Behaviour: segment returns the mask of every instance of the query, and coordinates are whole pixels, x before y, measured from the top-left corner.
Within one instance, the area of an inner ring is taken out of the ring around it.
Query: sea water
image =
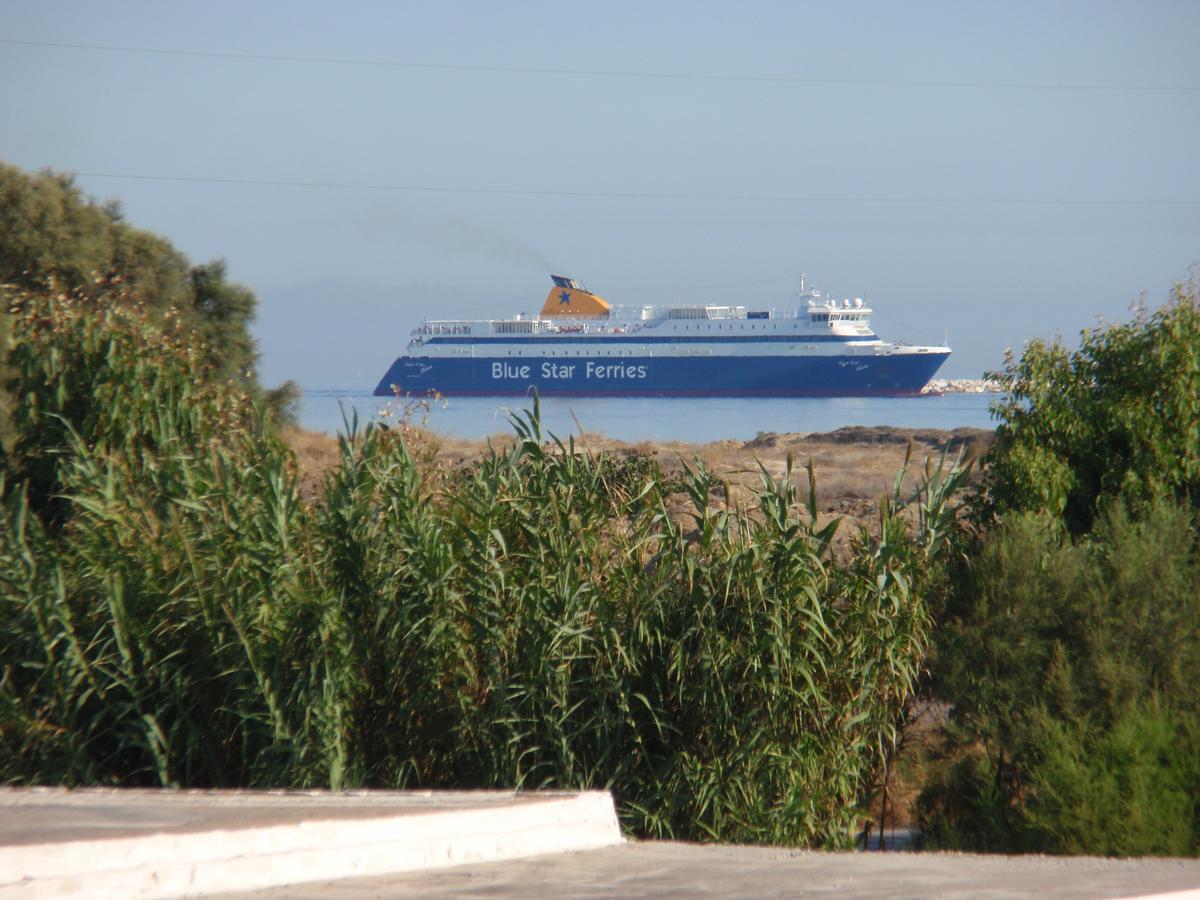
[[[541,403],[543,430],[563,437],[583,431],[627,442],[668,441],[703,443],[726,439],[748,440],[763,432],[828,432],[844,426],[886,426],[948,430],[961,427],[993,429],[988,406],[999,394],[953,393],[901,398],[542,398]],[[443,434],[474,439],[510,432],[509,416],[532,408],[532,399],[510,398],[448,398],[406,411],[411,421]],[[361,424],[381,414],[385,422],[405,413],[398,402],[372,396],[368,391],[327,389],[304,391],[300,420],[303,428],[331,433],[342,431],[355,414]]]

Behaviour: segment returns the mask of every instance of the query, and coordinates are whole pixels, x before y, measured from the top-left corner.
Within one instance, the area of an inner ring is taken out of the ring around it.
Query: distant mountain
[[[520,310],[541,308],[542,296],[515,299],[514,291],[485,292],[446,284],[387,285],[344,278],[328,278],[259,293],[258,317],[252,329],[261,349],[260,376],[264,384],[272,385],[291,378],[307,389],[372,390],[391,362],[404,350],[411,329],[425,318],[466,318],[507,316]]]

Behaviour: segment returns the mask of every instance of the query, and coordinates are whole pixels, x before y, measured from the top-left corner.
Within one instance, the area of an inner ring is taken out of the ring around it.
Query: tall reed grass
[[[231,786],[611,788],[626,827],[636,834],[687,839],[822,845],[845,844],[885,766],[921,669],[930,630],[927,595],[954,521],[945,503],[966,477],[960,464],[929,466],[916,496],[901,504],[902,472],[882,508],[877,536],[862,528],[846,561],[830,552],[834,526],[817,527],[815,483],[802,497],[790,459],[783,479],[767,475],[752,502],[740,507],[700,464],[669,480],[651,459],[590,454],[542,431],[537,403],[511,420],[517,440],[468,469],[442,473],[420,464],[399,430],[351,421],[340,439],[340,461],[313,502],[301,501],[294,458],[246,398],[205,377],[189,347],[128,311],[96,311],[62,298],[15,297],[8,386],[19,399],[16,447],[6,466],[0,533],[0,627],[4,633],[0,706],[0,780],[11,783]],[[672,515],[679,491],[689,513]]]

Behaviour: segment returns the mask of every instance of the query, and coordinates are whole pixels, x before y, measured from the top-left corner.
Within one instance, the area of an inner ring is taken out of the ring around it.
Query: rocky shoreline
[[[1004,389],[1000,382],[988,379],[933,379],[922,389],[922,393],[942,394],[947,393],[1001,393]]]

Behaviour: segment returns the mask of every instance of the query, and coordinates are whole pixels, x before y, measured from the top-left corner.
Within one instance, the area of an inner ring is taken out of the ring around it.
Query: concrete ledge
[[[10,790],[0,791],[0,900],[19,897],[164,898],[249,890],[314,881],[373,876],[614,845],[622,842],[611,796],[605,792],[471,792],[384,792],[328,793]]]
[[[234,894],[221,900],[354,900],[401,897],[441,898],[485,897],[518,900],[559,900],[564,897],[685,898],[817,898],[821,900],[874,900],[878,898],[1065,898],[1150,898],[1168,900],[1200,897],[1200,860],[979,855],[946,853],[851,853],[723,845],[690,845],[665,842],[629,842],[617,847],[393,875],[376,878]]]

